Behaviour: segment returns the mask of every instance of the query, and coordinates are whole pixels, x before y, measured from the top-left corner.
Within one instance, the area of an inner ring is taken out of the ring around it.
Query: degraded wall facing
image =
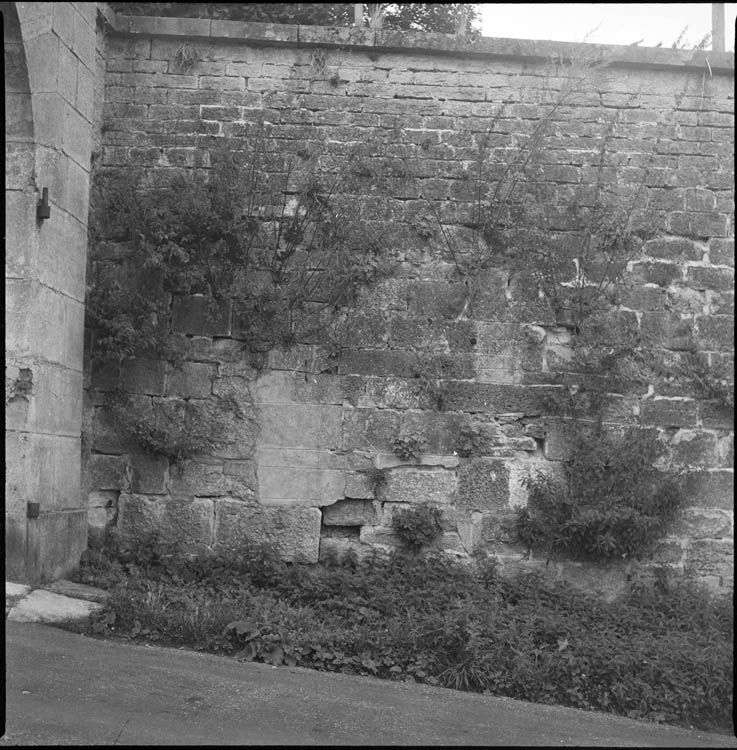
[[[84,477],[93,528],[114,525],[124,537],[136,539],[153,529],[190,547],[264,540],[289,559],[314,562],[329,551],[397,546],[391,515],[409,504],[431,503],[443,509],[440,548],[462,555],[482,547],[510,566],[543,564],[515,540],[514,509],[528,500],[520,480],[538,468],[555,471],[566,454],[565,421],[548,397],[576,391],[577,377],[568,372],[572,324],[554,313],[531,273],[495,264],[462,274],[451,252],[472,226],[474,161],[493,121],[493,147],[513,150],[536,130],[564,67],[551,65],[550,56],[600,54],[599,47],[484,39],[471,45],[440,35],[178,19],[119,18],[108,41],[99,173],[121,173],[136,169],[155,177],[204,166],[219,143],[243,136],[252,122],[266,121],[268,149],[296,156],[315,150],[339,157],[358,147],[380,153],[388,187],[387,224],[403,228],[390,252],[396,263],[390,276],[362,289],[347,318],[339,351],[309,339],[269,353],[265,362],[249,356],[231,306],[225,302],[213,317],[197,294],[170,297],[169,343],[185,362],[178,366],[149,354],[93,370],[87,380]],[[605,134],[610,157],[605,178],[646,192],[660,228],[629,261],[620,296],[608,315],[625,340],[641,336],[676,366],[694,350],[711,368],[733,372],[733,55],[712,56],[707,66],[702,53],[603,47],[612,64],[553,115],[538,174],[551,200],[594,183],[601,174],[597,159]],[[684,470],[689,505],[678,524],[644,562],[692,571],[714,587],[731,584],[733,551],[733,410],[666,368],[640,387],[607,394],[602,419],[611,425],[627,421],[655,427],[668,445],[670,465]],[[224,446],[176,465],[164,457],[147,454],[114,422],[108,404],[111,390],[121,384],[153,412],[188,403],[233,398],[243,418],[231,422]],[[587,565],[558,562],[556,572],[602,587],[605,573]],[[116,263],[126,246],[109,241],[95,262]],[[605,570],[614,588],[632,572],[632,561]],[[415,439],[422,451],[398,456]],[[182,63],[183,44],[195,60]]]

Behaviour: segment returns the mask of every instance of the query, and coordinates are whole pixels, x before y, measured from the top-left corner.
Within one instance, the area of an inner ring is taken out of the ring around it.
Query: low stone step
[[[107,600],[108,592],[99,588],[67,580],[63,579],[59,579],[40,587],[42,589],[56,594],[86,601],[103,603]]]
[[[77,622],[86,620],[92,613],[101,609],[103,605],[99,603],[68,597],[40,589],[32,592],[18,602],[10,611],[7,617],[8,621],[21,622],[56,623],[68,621]]]

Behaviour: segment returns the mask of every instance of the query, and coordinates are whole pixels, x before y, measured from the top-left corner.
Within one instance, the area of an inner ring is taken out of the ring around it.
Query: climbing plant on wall
[[[263,364],[263,355],[276,347],[286,349],[297,342],[339,344],[340,321],[355,292],[390,270],[393,261],[384,240],[385,226],[381,221],[383,185],[386,179],[383,160],[351,154],[339,165],[322,164],[318,155],[287,156],[268,151],[262,128],[251,138],[211,148],[207,153],[210,166],[165,176],[133,170],[97,173],[92,188],[87,306],[88,352],[93,363],[119,362],[137,356],[182,365],[181,343],[172,332],[172,317],[176,299],[196,295],[206,301],[205,316],[213,322],[232,313],[231,332]],[[208,399],[143,402],[119,390],[109,400],[108,407],[117,426],[144,451],[176,461],[218,448],[230,419],[248,420],[226,397],[214,395]]]
[[[361,191],[370,189],[363,173],[358,174],[353,157],[335,172],[321,173],[318,159],[286,157],[265,151],[262,132],[249,141],[225,146],[211,154],[213,166],[154,182],[148,174],[134,171],[98,174],[93,189],[90,285],[87,302],[88,323],[94,334],[93,357],[120,359],[151,348],[160,356],[171,357],[167,344],[171,295],[204,295],[212,316],[218,315],[219,303],[232,303],[234,337],[244,340],[251,351],[262,352],[321,336],[356,291],[390,269],[391,262],[382,240],[380,187],[372,183],[373,213],[362,200]],[[109,258],[111,245],[119,257]]]

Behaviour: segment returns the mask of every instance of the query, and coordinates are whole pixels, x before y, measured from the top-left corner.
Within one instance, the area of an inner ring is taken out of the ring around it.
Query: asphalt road
[[[604,714],[534,704],[443,689],[286,667],[278,668],[192,652],[93,639],[43,625],[6,622],[6,730],[2,745],[165,745],[513,745],[578,745],[616,747],[737,747],[737,740],[731,737],[650,724]]]

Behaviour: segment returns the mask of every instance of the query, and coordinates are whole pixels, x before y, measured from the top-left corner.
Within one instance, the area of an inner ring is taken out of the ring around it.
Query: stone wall
[[[80,436],[82,413],[82,372],[86,250],[96,31],[94,3],[3,3],[5,42],[6,163],[6,475],[5,486],[6,564],[9,580],[30,580],[63,575],[76,566],[86,544],[87,522],[86,502],[80,491]],[[50,216],[39,220],[36,207],[47,189]]]
[[[269,148],[293,155],[313,146],[337,155],[369,141],[402,167],[393,180],[389,217],[398,226],[419,228],[414,240],[393,249],[399,261],[397,273],[360,293],[340,358],[312,340],[270,353],[266,368],[257,368],[240,341],[228,308],[216,322],[204,316],[201,297],[173,298],[169,337],[187,361],[180,370],[164,360],[137,358],[96,373],[90,383],[87,415],[90,445],[84,473],[93,527],[114,523],[125,537],[156,529],[185,544],[208,546],[251,538],[267,541],[288,558],[314,562],[328,551],[396,546],[391,513],[410,504],[432,502],[445,510],[441,548],[463,555],[480,545],[510,564],[532,564],[509,530],[514,507],[527,501],[519,480],[537,467],[553,469],[565,455],[562,422],[545,407],[545,396],[563,388],[554,377],[569,352],[570,330],[553,316],[528,278],[488,269],[472,304],[434,226],[427,199],[456,218],[469,208],[469,167],[491,118],[505,105],[497,131],[508,148],[535,128],[550,79],[548,58],[555,54],[596,52],[591,46],[484,39],[470,45],[442,35],[179,19],[117,18],[107,49],[100,169],[121,171],[137,167],[158,175],[205,164],[210,147],[241,134],[261,116],[271,123]],[[591,183],[604,127],[617,115],[612,147],[619,158],[617,180],[644,181],[666,229],[629,265],[627,292],[615,314],[627,331],[647,333],[674,357],[695,348],[715,366],[733,363],[734,216],[733,193],[733,56],[679,51],[608,47],[608,75],[560,112],[544,177],[553,192]],[[672,463],[686,469],[690,505],[681,524],[648,561],[691,569],[715,586],[733,577],[733,412],[666,375],[641,391],[613,395],[607,420],[629,419],[657,427],[670,446]],[[120,382],[153,410],[184,401],[233,395],[249,418],[233,425],[226,448],[172,467],[166,459],[148,456],[118,432],[106,405],[106,394]],[[419,434],[427,441],[419,461],[401,461],[392,449],[395,438]],[[199,62],[185,72],[176,63],[183,41],[195,46]],[[464,428],[483,436],[483,446],[468,456],[459,447]],[[442,404],[438,405],[431,369],[442,362]],[[609,573],[618,581],[629,572],[622,565]],[[573,575],[577,566],[560,564],[560,572]]]

